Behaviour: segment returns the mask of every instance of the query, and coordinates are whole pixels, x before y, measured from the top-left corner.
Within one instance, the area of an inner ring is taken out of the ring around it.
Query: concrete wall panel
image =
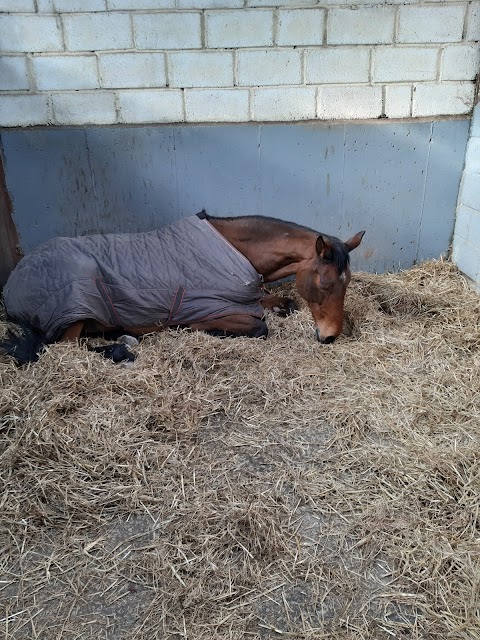
[[[267,215],[290,220],[345,239],[361,229],[368,230],[360,250],[352,255],[354,267],[381,272],[409,266],[416,261],[438,256],[449,249],[469,125],[468,120],[348,124],[192,125],[71,129],[8,130],[2,133],[6,180],[13,203],[13,215],[25,252],[52,236],[149,230],[205,208],[211,215]]]

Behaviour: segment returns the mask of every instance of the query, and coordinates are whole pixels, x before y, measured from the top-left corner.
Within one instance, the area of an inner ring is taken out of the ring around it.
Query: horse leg
[[[112,344],[110,345],[104,345],[96,347],[87,347],[89,351],[92,351],[100,354],[116,363],[125,361],[132,362],[135,358],[128,348],[125,344]],[[59,342],[75,342],[80,338],[86,322],[81,320],[74,323],[67,328],[62,335]]]
[[[98,347],[91,349],[102,354],[105,357],[111,359],[115,362],[133,362],[135,358],[134,354],[130,351],[129,347],[135,346],[139,345],[139,341],[135,336],[141,337],[147,334],[157,332],[164,328],[159,325],[152,325],[143,327],[123,327],[121,330],[113,332],[116,336],[118,343],[110,345]]]
[[[58,342],[76,342],[80,337],[84,328],[85,321],[82,320],[75,322],[66,329],[63,333]]]
[[[113,360],[113,362],[133,362],[135,357],[128,347],[139,345],[139,342],[135,336],[140,337],[151,333],[155,333],[164,330],[164,326],[157,324],[139,327],[133,326],[125,326],[118,330],[110,327],[106,327],[105,332],[118,340],[118,343],[88,349],[100,353],[106,358]]]
[[[293,299],[287,297],[283,297],[270,294],[260,300],[260,302],[265,309],[270,310],[282,317],[285,317],[291,314],[298,309],[296,304]]]
[[[263,320],[252,316],[239,314],[232,315],[193,323],[188,326],[193,330],[200,330],[217,337],[233,337],[246,336],[244,337],[266,338],[268,334],[268,328],[266,324]]]

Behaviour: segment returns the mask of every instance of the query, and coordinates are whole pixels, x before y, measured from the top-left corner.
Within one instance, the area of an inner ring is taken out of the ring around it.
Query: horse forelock
[[[330,263],[334,263],[340,275],[345,272],[349,265],[350,261],[350,256],[348,251],[344,243],[336,237],[322,235],[327,238],[332,249],[331,254],[326,261]]]

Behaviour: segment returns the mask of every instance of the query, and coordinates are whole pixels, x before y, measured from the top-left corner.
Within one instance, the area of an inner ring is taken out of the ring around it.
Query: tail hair
[[[0,354],[8,356],[14,359],[18,365],[23,365],[28,363],[37,361],[42,350],[48,343],[45,335],[28,324],[20,322],[14,324],[8,323],[6,336],[0,343]]]

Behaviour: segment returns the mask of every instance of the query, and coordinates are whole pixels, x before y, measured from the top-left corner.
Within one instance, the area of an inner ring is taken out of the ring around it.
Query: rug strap
[[[182,286],[179,286],[176,291],[169,315],[165,324],[168,326],[171,324],[176,314],[179,310],[181,306],[185,292],[186,288]]]

